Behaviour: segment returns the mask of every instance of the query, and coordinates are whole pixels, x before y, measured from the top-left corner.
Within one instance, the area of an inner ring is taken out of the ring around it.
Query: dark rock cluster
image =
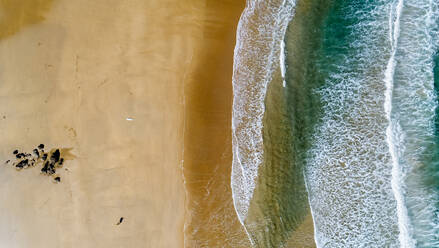
[[[61,157],[60,149],[53,149],[49,152],[45,152],[44,149],[45,148],[44,144],[40,144],[37,148],[33,149],[32,153],[19,152],[18,150],[13,150],[13,155],[15,155],[15,161],[11,164],[18,170],[33,167],[39,164],[43,164],[41,171],[41,173],[45,175],[52,176],[55,182],[61,182],[60,176],[56,175],[56,170],[62,167],[65,159]],[[7,159],[6,164],[8,164],[12,161]]]

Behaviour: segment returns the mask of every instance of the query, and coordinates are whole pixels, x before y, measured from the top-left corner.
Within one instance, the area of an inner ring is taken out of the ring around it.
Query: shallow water
[[[256,180],[259,166],[263,163],[263,140],[262,123],[265,109],[264,102],[268,84],[272,79],[273,73],[279,66],[279,60],[280,42],[284,36],[286,27],[293,14],[294,0],[283,1],[279,0],[264,1],[258,0],[247,1],[246,8],[241,16],[238,26],[234,58],[232,132],[233,148],[233,161],[231,182],[235,208],[240,222],[244,224],[256,184]]]
[[[319,45],[321,38],[321,32],[309,32],[309,28],[315,28],[320,30],[321,25],[329,5],[323,1],[299,1],[295,9],[295,14],[286,31],[285,40],[285,78],[282,74],[282,66],[274,73],[273,78],[270,82],[265,100],[265,113],[263,123],[264,163],[259,167],[257,185],[250,206],[249,214],[246,220],[246,226],[258,247],[291,247],[291,245],[300,245],[300,247],[315,247],[312,222],[305,221],[310,212],[307,194],[303,175],[305,163],[305,154],[310,145],[308,136],[315,120],[316,108],[311,107],[317,104],[317,100],[308,98],[312,89],[318,85],[320,81],[313,81],[318,77],[309,78],[309,74],[316,73],[312,67],[315,61],[315,55],[314,51]],[[302,229],[307,231],[298,231]]]

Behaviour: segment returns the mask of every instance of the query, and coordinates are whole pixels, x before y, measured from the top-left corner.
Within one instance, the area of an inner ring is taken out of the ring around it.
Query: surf
[[[232,79],[233,89],[232,124],[232,140],[233,158],[231,178],[231,185],[235,209],[240,222],[245,227],[245,220],[247,216],[251,199],[256,185],[256,179],[258,175],[258,169],[263,162],[263,120],[265,109],[264,102],[268,85],[272,78],[274,72],[280,65],[280,45],[285,33],[287,25],[294,15],[295,0],[273,0],[269,1],[255,0],[249,0],[238,24],[234,56],[233,75]]]
[[[392,123],[394,152],[396,156],[394,161],[395,169],[395,198],[399,199],[401,212],[399,216],[400,236],[401,247],[439,247],[439,226],[438,215],[439,189],[437,180],[439,157],[439,151],[435,121],[437,117],[438,97],[435,88],[434,57],[438,50],[439,3],[437,1],[427,0],[416,1],[412,0],[404,0],[402,13],[399,20],[398,41],[394,49],[393,91],[392,93],[390,118]]]
[[[399,240],[401,247],[406,248],[414,247],[415,243],[409,234],[408,225],[408,216],[406,207],[404,203],[401,178],[401,170],[399,162],[398,153],[396,146],[396,139],[401,136],[400,130],[401,128],[391,118],[392,108],[392,96],[394,84],[395,58],[396,50],[398,45],[398,41],[400,30],[400,18],[404,2],[403,0],[399,0],[395,9],[391,8],[389,15],[389,36],[391,47],[391,55],[386,68],[384,81],[386,86],[384,108],[387,120],[389,124],[386,130],[386,140],[388,144],[390,154],[392,161],[392,172],[391,185],[397,204],[397,210],[399,233]]]

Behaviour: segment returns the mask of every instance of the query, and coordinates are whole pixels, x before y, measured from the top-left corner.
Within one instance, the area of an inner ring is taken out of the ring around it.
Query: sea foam
[[[386,129],[389,123],[384,109],[386,88],[383,82],[383,77],[392,51],[388,41],[388,12],[393,6],[390,1],[341,1],[335,1],[334,7],[329,12],[323,27],[323,39],[316,64],[318,71],[324,78],[324,84],[313,93],[319,97],[321,106],[321,116],[314,128],[312,136],[312,146],[309,152],[305,173],[309,199],[315,226],[315,240],[318,247],[399,247],[397,205],[391,188],[392,168],[392,160],[386,140]]]
[[[434,58],[438,50],[439,35],[438,31],[439,21],[439,2],[431,0],[404,0],[403,9],[398,22],[397,46],[394,46],[394,67],[392,78],[392,93],[390,118],[392,125],[393,144],[395,157],[394,161],[395,173],[392,181],[395,182],[394,192],[400,206],[399,211],[400,242],[402,247],[439,247],[439,211],[438,207],[439,197],[437,176],[431,175],[438,172],[439,150],[435,124],[438,105],[438,100],[434,83]]]
[[[244,224],[256,184],[259,166],[263,163],[263,144],[262,123],[265,110],[264,102],[268,85],[275,70],[279,67],[280,45],[285,35],[287,26],[294,14],[295,0],[249,0],[238,24],[236,44],[234,55],[233,78],[233,103],[232,126],[233,160],[231,179],[231,184],[235,209],[241,224]]]
[[[386,130],[386,141],[387,141],[392,161],[392,174],[391,185],[397,204],[397,210],[399,233],[399,241],[402,248],[409,248],[414,247],[415,242],[409,234],[408,219],[407,209],[404,203],[402,184],[402,178],[398,155],[397,140],[401,135],[399,124],[391,118],[392,108],[392,96],[394,84],[395,58],[400,30],[400,19],[404,1],[402,0],[398,0],[396,7],[390,9],[389,18],[389,33],[391,48],[391,55],[387,64],[384,81],[386,86],[384,108],[389,125]]]

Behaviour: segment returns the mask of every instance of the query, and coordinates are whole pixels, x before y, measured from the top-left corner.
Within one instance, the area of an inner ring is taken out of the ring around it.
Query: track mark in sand
[[[123,222],[124,218],[125,217],[121,217],[119,220],[119,222],[115,225],[119,225]]]

